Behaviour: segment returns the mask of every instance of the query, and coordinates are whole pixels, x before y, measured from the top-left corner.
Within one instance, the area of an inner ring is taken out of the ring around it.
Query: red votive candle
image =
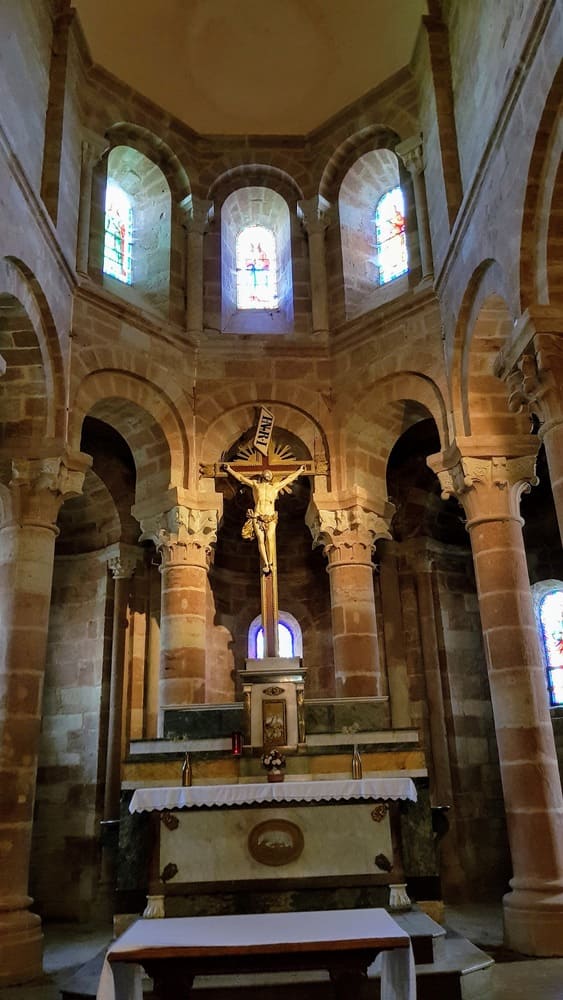
[[[232,752],[233,756],[240,757],[242,753],[242,733],[237,731],[231,734],[232,748]]]

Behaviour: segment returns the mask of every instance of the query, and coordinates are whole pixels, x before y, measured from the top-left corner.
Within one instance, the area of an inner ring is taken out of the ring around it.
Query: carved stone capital
[[[141,521],[142,534],[139,541],[152,540],[161,555],[163,568],[173,565],[193,565],[206,566],[217,537],[218,513],[216,509],[203,510],[178,505],[154,517]]]
[[[411,175],[421,175],[424,169],[422,135],[416,135],[405,140],[396,146],[394,151],[401,159],[405,167]]]
[[[336,563],[371,563],[373,549],[378,538],[390,538],[389,524],[390,518],[389,512],[384,516],[357,503],[340,509],[321,509],[312,502],[306,514],[306,521],[313,538],[313,546],[322,546],[331,564]]]
[[[299,202],[298,206],[301,212],[302,220],[305,229],[310,235],[315,234],[323,234],[332,221],[332,214],[331,207],[327,201],[321,196],[316,196]]]
[[[138,556],[133,552],[121,549],[119,552],[111,556],[108,560],[108,567],[112,575],[113,579],[129,579],[134,575],[138,560]]]
[[[184,223],[188,233],[194,233],[203,236],[208,227],[213,206],[212,202],[204,199],[200,199],[190,195],[183,203],[185,214]]]
[[[9,503],[4,505],[4,515],[7,523],[15,521],[25,524],[46,527],[56,530],[56,521],[62,503],[67,499],[81,495],[86,470],[91,464],[90,456],[82,455],[72,456],[61,456],[36,459],[16,459],[12,461],[12,476],[8,487]]]
[[[458,455],[457,460],[446,468],[437,468],[437,462],[429,463],[439,477],[443,499],[455,496],[463,506],[468,518],[467,529],[483,521],[516,520],[523,523],[519,513],[520,496],[538,482],[535,472],[536,453],[510,458],[498,456],[488,457]]]

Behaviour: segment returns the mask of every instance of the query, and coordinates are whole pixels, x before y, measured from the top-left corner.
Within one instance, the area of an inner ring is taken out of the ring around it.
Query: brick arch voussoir
[[[330,460],[330,451],[329,434],[318,419],[301,406],[275,399],[261,398],[258,403],[247,399],[244,403],[240,403],[224,411],[209,424],[201,439],[201,461],[207,463],[217,462],[237,439],[256,424],[256,406],[265,405],[273,412],[277,426],[282,427],[301,440],[312,456]]]
[[[165,439],[169,455],[169,485],[187,487],[190,470],[189,458],[190,454],[188,437],[183,419],[170,395],[144,378],[129,371],[99,369],[90,372],[77,384],[71,407],[69,427],[69,437],[72,447],[79,450],[81,432],[84,419],[102,400],[113,398],[131,403],[148,414],[157,434]]]
[[[65,375],[64,364],[60,341],[55,321],[46,297],[40,284],[31,270],[24,262],[17,258],[9,256],[0,261],[0,294],[5,293],[10,295],[22,305],[34,330],[42,358],[46,390],[46,406],[45,437],[63,442],[65,431]]]
[[[393,130],[382,124],[373,124],[363,128],[358,132],[349,136],[333,151],[325,164],[319,179],[319,192],[328,202],[336,202],[342,182],[349,170],[359,158],[368,152],[384,148],[394,150],[395,146],[401,141],[400,136]]]
[[[555,220],[558,233],[563,229],[563,171],[561,167],[561,151],[563,123],[563,62],[556,73],[547,97],[537,131],[529,166],[522,222],[520,273],[520,304],[522,312],[535,304],[544,304],[563,301],[563,252],[560,236],[558,241],[551,236],[550,226]],[[554,269],[557,273],[558,282],[554,281]]]
[[[191,187],[188,172],[178,156],[164,140],[144,126],[131,122],[121,122],[114,124],[107,129],[105,135],[109,142],[109,148],[103,155],[107,156],[112,149],[118,146],[128,146],[135,149],[144,155],[161,169],[169,185],[174,201],[181,203],[191,194]]]
[[[261,159],[248,163],[248,150],[239,158],[222,157],[209,166],[202,176],[202,184],[207,182],[207,199],[212,200],[219,198],[223,200],[232,192],[242,187],[261,186],[270,188],[281,194],[287,201],[301,200],[310,182],[307,172],[295,161],[287,157],[265,163]]]

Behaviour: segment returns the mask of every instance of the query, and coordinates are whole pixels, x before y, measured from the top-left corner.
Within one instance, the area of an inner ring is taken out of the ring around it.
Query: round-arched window
[[[276,241],[273,231],[263,226],[254,225],[244,228],[239,234],[236,241],[237,309],[277,309],[278,305],[276,262]]]
[[[376,248],[376,261],[379,277],[379,284],[383,285],[405,274],[408,270],[408,263],[405,226],[405,211],[403,194],[400,186],[396,186],[382,195],[377,203],[375,212]]]
[[[548,691],[551,705],[563,705],[563,587],[548,591],[542,597],[538,606],[540,629],[546,664]]]

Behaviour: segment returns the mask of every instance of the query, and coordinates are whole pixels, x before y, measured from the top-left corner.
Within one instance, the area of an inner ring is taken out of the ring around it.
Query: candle
[[[232,750],[232,754],[236,757],[240,757],[242,753],[242,733],[238,731],[231,733]]]

